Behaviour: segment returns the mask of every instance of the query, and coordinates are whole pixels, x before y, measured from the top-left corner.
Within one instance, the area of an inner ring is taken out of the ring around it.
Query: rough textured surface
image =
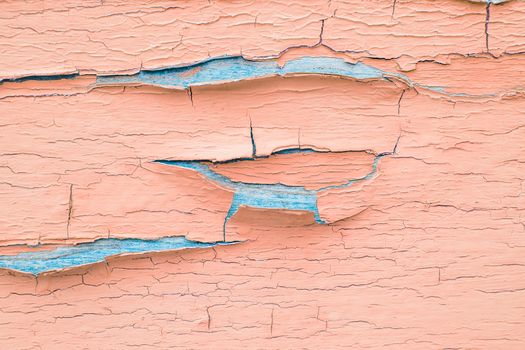
[[[213,349],[260,348],[525,349],[525,122],[524,23],[525,2],[437,1],[412,0],[256,2],[230,1],[135,1],[60,1],[7,1],[0,4],[0,63],[0,119],[0,256],[16,259],[21,252],[46,251],[103,238],[155,239],[171,235],[203,242],[229,241],[237,244],[123,256],[108,256],[104,262],[34,275],[0,269],[0,346],[7,349]],[[275,66],[306,57],[334,57],[382,72],[376,76],[350,76],[340,71],[295,72],[278,76],[252,76],[230,83],[227,76],[211,84],[158,87],[147,81],[107,82],[100,75],[133,74],[143,70],[186,66],[198,62],[183,73],[194,77],[207,59],[238,55]],[[270,203],[242,198],[234,190],[196,170],[155,161],[203,164],[235,184],[277,190],[258,193]],[[279,187],[315,195],[313,206],[276,206]]]
[[[404,69],[421,60],[445,60],[450,54],[471,55],[493,50],[497,54],[522,52],[521,37],[524,33],[521,18],[523,2],[519,0],[503,4],[491,4],[489,33],[494,35],[487,50],[486,30],[487,14],[486,3],[462,1],[387,0],[297,1],[292,2],[266,1],[249,2],[167,1],[141,1],[138,5],[120,1],[61,1],[55,4],[49,4],[38,1],[4,1],[0,7],[3,44],[3,64],[0,77],[9,78],[32,75],[67,74],[75,72],[95,73],[135,72],[142,68],[155,68],[188,64],[212,57],[239,54],[249,58],[256,58],[277,56],[291,47],[325,45],[331,49],[364,57],[398,60],[400,67]]]
[[[195,240],[216,241],[222,234],[222,221],[229,206],[227,193],[222,197],[220,189],[206,193],[200,186],[210,187],[203,182],[187,183],[183,176],[172,182],[152,180],[153,173],[142,169],[149,166],[160,167],[146,164],[157,159],[204,159],[223,160],[252,156],[251,133],[256,144],[256,155],[267,155],[277,150],[293,147],[312,147],[323,150],[384,152],[392,149],[400,133],[400,119],[397,115],[397,102],[402,91],[390,82],[343,80],[332,77],[305,76],[290,78],[270,78],[229,84],[218,87],[193,87],[191,100],[184,91],[145,87],[102,87],[72,96],[48,95],[33,98],[22,94],[1,99],[3,131],[11,137],[0,140],[4,154],[1,158],[5,199],[0,222],[4,244],[23,243],[57,243],[57,239],[73,238],[106,237],[110,234],[147,237],[185,233]],[[32,207],[35,195],[44,199]],[[328,154],[324,164],[329,165],[333,155]],[[212,216],[200,215],[200,210],[209,211]],[[119,204],[110,199],[117,195]],[[365,165],[364,172],[368,172],[370,165]],[[191,228],[184,223],[196,223]],[[373,103],[380,95],[381,102]]]

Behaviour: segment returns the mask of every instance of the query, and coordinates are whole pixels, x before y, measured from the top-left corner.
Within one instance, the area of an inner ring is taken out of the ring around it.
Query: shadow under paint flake
[[[233,243],[206,243],[187,240],[185,237],[166,237],[155,240],[129,239],[101,239],[88,243],[83,243],[72,246],[64,246],[58,247],[52,250],[23,252],[16,255],[0,255],[0,268],[6,268],[36,275],[44,272],[89,264],[100,262],[104,261],[106,257],[122,254],[150,252],[164,251],[191,248],[203,248]]]

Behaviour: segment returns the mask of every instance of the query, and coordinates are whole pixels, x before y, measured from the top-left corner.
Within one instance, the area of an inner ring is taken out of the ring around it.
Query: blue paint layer
[[[183,237],[168,237],[155,240],[127,239],[102,239],[89,243],[84,243],[73,246],[63,246],[52,250],[27,252],[23,252],[16,255],[0,255],[0,268],[6,268],[36,275],[43,272],[100,262],[109,256],[127,253],[136,253],[171,250],[187,248],[201,248],[210,247],[221,244],[230,244],[228,243],[206,243],[191,241]]]
[[[361,63],[351,64],[339,58],[325,57],[304,57],[288,61],[282,68],[275,60],[259,61],[250,61],[240,57],[225,57],[213,59],[189,66],[152,71],[142,71],[137,74],[125,76],[121,75],[101,76],[97,78],[97,83],[103,84],[126,83],[144,83],[157,86],[187,88],[191,86],[243,80],[277,75],[281,76],[298,73],[313,74],[336,75],[361,79],[384,77],[382,71]]]
[[[202,174],[212,181],[224,187],[231,189],[234,193],[232,204],[225,219],[225,225],[230,218],[235,214],[241,205],[258,208],[273,209],[303,210],[312,212],[317,223],[324,224],[325,222],[321,219],[317,205],[318,192],[326,190],[348,187],[356,182],[371,179],[377,171],[378,164],[381,158],[394,153],[394,151],[382,153],[375,157],[371,172],[362,178],[353,179],[349,179],[344,184],[324,187],[317,190],[311,190],[307,189],[302,186],[291,186],[280,184],[262,184],[239,182],[233,181],[227,177],[217,173],[210,169],[209,165],[202,161],[156,161],[160,163],[194,170]],[[275,153],[310,153],[316,151],[309,149],[299,149],[294,148],[280,151]],[[233,161],[252,161],[254,158]]]
[[[236,182],[211,170],[208,165],[200,161],[157,161],[160,163],[194,170],[204,175],[209,179],[222,186],[229,188],[234,191],[234,195],[232,204],[226,218],[226,221],[234,215],[241,205],[259,208],[274,209],[282,209],[305,210],[313,212],[317,222],[322,223],[317,207],[317,192],[313,190],[308,190],[300,186],[288,186],[280,184],[255,184],[240,182]]]
[[[40,76],[30,76],[18,78],[0,80],[0,84],[6,82],[14,82],[19,83],[27,81],[51,81],[67,79],[73,79],[78,77],[80,75],[77,73],[73,73],[71,74],[52,75]]]
[[[97,83],[102,85],[107,84],[140,83],[170,88],[178,88],[185,89],[192,86],[205,85],[211,85],[220,83],[272,76],[284,76],[290,74],[310,74],[333,75],[358,79],[389,79],[389,77],[396,77],[404,81],[410,86],[416,86],[436,92],[453,96],[478,96],[464,93],[447,93],[447,86],[434,86],[415,83],[405,75],[395,72],[386,72],[359,62],[354,64],[347,62],[343,59],[331,57],[303,57],[289,61],[282,67],[274,60],[249,61],[239,56],[226,56],[213,58],[190,65],[156,70],[145,70],[133,75],[119,75],[97,76]],[[40,76],[31,76],[19,78],[0,80],[0,85],[4,82],[23,82],[29,80],[49,80],[72,79],[77,78],[79,73],[72,74]],[[482,0],[488,4],[500,4],[508,0]],[[486,96],[494,96],[494,94],[487,94]]]

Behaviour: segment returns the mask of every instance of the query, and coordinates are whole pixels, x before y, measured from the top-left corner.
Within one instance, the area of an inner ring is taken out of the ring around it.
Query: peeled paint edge
[[[54,271],[62,271],[66,269],[99,263],[104,261],[109,257],[121,256],[177,250],[199,248],[208,248],[221,245],[228,245],[238,243],[237,241],[225,242],[214,242],[208,243],[193,241],[189,240],[182,236],[173,236],[153,240],[130,238],[106,238],[98,239],[92,242],[73,245],[61,246],[48,250],[26,251],[13,255],[0,255],[0,268],[28,274],[37,275]],[[40,248],[43,246],[32,246],[32,248]]]
[[[226,56],[212,58],[188,65],[152,70],[142,70],[135,74],[127,75],[97,75],[95,83],[91,85],[89,89],[107,86],[136,85],[144,85],[183,90],[198,86],[218,85],[234,82],[279,76],[283,77],[301,75],[310,75],[333,76],[363,80],[375,79],[382,80],[397,80],[411,88],[420,88],[435,93],[457,97],[495,97],[496,93],[474,95],[472,94],[447,92],[447,86],[435,86],[416,83],[404,74],[384,71],[360,62],[354,63],[349,62],[342,58],[325,56],[305,56],[290,60],[280,66],[278,59],[250,60],[246,59],[241,56]],[[35,76],[1,80],[0,84],[7,82],[13,82],[17,83],[34,80],[41,81],[79,78],[79,73],[59,75]]]
[[[275,209],[308,211],[313,213],[316,222],[320,224],[327,224],[321,217],[317,205],[318,193],[325,190],[344,188],[350,186],[356,182],[369,180],[375,177],[380,159],[395,153],[397,146],[397,142],[392,151],[380,153],[375,158],[372,167],[372,171],[363,177],[352,179],[348,179],[344,184],[327,186],[313,190],[307,189],[303,186],[284,185],[279,183],[271,184],[248,183],[246,182],[234,181],[229,178],[214,171],[203,160],[184,161],[162,160],[155,161],[162,164],[194,170],[202,175],[207,179],[222,187],[226,188],[234,192],[232,203],[225,218],[223,228],[223,237],[226,241],[226,225],[230,218],[232,218],[241,206],[266,209]],[[288,149],[280,152],[317,152],[311,149]],[[250,161],[256,158],[248,158],[234,161]]]

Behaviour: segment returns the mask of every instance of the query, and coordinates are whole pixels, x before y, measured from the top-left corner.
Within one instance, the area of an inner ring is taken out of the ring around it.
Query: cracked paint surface
[[[410,0],[255,1],[55,1],[11,0],[0,3],[0,299],[0,348],[12,349],[283,349],[523,349],[525,322],[525,182],[524,61],[524,1]]]
[[[96,263],[104,261],[108,257],[125,254],[140,253],[180,249],[191,248],[203,248],[212,247],[218,244],[196,242],[187,240],[183,237],[166,237],[155,240],[123,239],[100,239],[90,243],[82,243],[78,245],[70,246],[62,246],[45,250],[29,251],[22,252],[16,255],[0,255],[0,267],[8,269],[37,275],[41,273],[46,272]]]
[[[224,230],[226,231],[226,226],[229,219],[235,215],[241,206],[245,206],[255,208],[301,210],[308,211],[313,213],[316,222],[322,224],[326,223],[321,217],[317,204],[317,200],[319,193],[330,190],[337,189],[343,189],[356,183],[372,179],[376,174],[379,161],[382,157],[394,154],[396,146],[393,152],[384,152],[376,156],[370,166],[371,171],[362,177],[352,178],[343,178],[340,184],[324,186],[316,189],[308,189],[303,186],[295,185],[286,185],[279,183],[269,184],[253,183],[237,181],[232,181],[231,179],[212,170],[209,165],[199,161],[158,161],[161,163],[194,170],[203,175],[210,180],[222,186],[229,188],[234,191],[232,203],[225,218]],[[292,154],[311,153],[315,151],[309,149],[292,149],[280,151],[279,153]],[[232,162],[249,162],[257,159],[256,158],[243,160],[235,160]],[[224,233],[224,239],[226,239],[226,233]]]

